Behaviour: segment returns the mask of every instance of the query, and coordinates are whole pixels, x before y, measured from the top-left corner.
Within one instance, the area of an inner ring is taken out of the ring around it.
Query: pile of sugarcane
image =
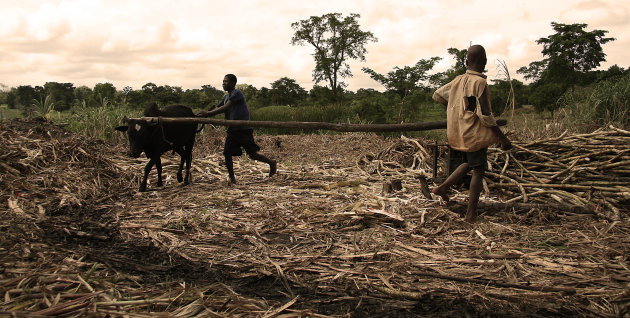
[[[619,208],[626,209],[630,200],[630,132],[610,126],[609,129],[599,129],[591,133],[570,135],[564,133],[558,137],[539,140],[528,143],[514,143],[513,149],[507,152],[498,150],[489,152],[489,161],[492,168],[487,173],[486,186],[512,197],[506,202],[530,202],[557,203],[581,206],[589,206],[598,210],[611,212],[614,216],[619,217]]]

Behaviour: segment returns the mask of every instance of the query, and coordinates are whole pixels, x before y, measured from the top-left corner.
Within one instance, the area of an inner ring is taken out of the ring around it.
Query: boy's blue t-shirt
[[[244,95],[239,89],[235,89],[223,97],[222,101],[218,105],[219,107],[223,105],[229,100],[231,100],[233,104],[225,113],[225,120],[250,120],[250,116]],[[227,131],[247,130],[253,128],[246,126],[240,126],[236,127],[228,126]]]

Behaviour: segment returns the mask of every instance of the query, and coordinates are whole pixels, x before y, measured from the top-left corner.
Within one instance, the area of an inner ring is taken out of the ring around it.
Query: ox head
[[[115,128],[117,130],[123,132],[127,132],[130,147],[128,155],[134,158],[138,158],[145,149],[145,147],[150,143],[151,132],[149,126],[151,125],[144,121],[129,119],[125,116],[122,120],[122,125]]]

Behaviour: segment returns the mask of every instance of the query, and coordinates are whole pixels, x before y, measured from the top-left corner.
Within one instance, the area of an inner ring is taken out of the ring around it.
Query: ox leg
[[[184,185],[188,185],[190,182],[190,172],[192,157],[192,149],[193,148],[189,147],[185,149],[186,161],[186,174],[184,180]]]
[[[158,179],[157,184],[158,187],[162,187],[163,186],[162,173],[162,168],[161,159],[159,156],[156,160],[156,167]]]
[[[154,158],[150,158],[149,162],[145,165],[143,177],[139,188],[139,192],[144,192],[146,191],[148,175],[149,175],[150,171],[155,163],[155,159]]]
[[[176,151],[180,157],[180,163],[178,169],[177,174],[176,174],[178,182],[180,182],[184,181],[182,176],[183,166],[186,159],[185,154],[186,156],[186,151],[176,150]]]

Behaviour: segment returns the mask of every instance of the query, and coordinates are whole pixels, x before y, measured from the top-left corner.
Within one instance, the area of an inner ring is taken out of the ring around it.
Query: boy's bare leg
[[[249,154],[249,155],[251,159],[267,163],[270,166],[269,177],[272,177],[277,171],[277,164],[275,160],[270,159],[263,155],[259,153],[255,153],[253,154]]]
[[[482,182],[485,170],[482,168],[478,169],[473,169],[473,173],[472,178],[470,184],[469,195],[469,199],[467,208],[467,212],[465,217],[465,221],[470,222],[474,222],[477,216],[477,208],[482,187]]]
[[[471,169],[468,163],[463,163],[455,169],[444,182],[437,187],[432,190],[433,193],[440,196],[444,201],[448,202],[449,198],[447,192],[450,187],[457,182],[468,173]]]
[[[233,163],[232,156],[230,155],[225,155],[225,161],[229,176],[230,180],[230,183],[235,184],[236,184],[235,176],[234,174],[233,167]]]

